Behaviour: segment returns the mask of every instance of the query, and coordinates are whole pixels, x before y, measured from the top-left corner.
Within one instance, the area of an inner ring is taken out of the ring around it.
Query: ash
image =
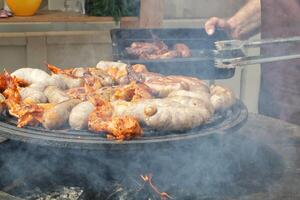
[[[72,187],[60,186],[56,186],[58,187],[54,189],[54,191],[43,193],[40,188],[36,188],[32,191],[29,192],[32,193],[28,196],[24,197],[25,200],[81,200],[81,197],[83,193],[83,189],[79,187]]]

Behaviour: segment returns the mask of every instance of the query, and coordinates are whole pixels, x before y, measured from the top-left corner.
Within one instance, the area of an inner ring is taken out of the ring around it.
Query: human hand
[[[208,35],[213,35],[215,32],[216,28],[220,28],[227,32],[228,34],[232,36],[232,31],[233,29],[228,21],[215,17],[211,17],[205,24],[205,29]]]

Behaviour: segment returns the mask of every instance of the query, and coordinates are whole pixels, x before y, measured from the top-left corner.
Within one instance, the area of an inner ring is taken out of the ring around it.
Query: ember
[[[153,190],[153,191],[159,195],[160,195],[161,199],[164,200],[170,199],[174,199],[174,198],[170,196],[170,195],[165,192],[160,192],[158,188],[153,184],[152,179],[152,175],[150,174],[148,175],[140,175],[140,176],[143,180],[144,181],[150,185],[150,186]]]

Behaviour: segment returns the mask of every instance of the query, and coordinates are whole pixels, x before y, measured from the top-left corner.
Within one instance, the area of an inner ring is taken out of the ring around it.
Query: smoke
[[[285,167],[282,158],[272,149],[260,141],[234,133],[234,134],[215,137],[199,138],[198,140],[169,143],[162,143],[157,145],[149,144],[142,146],[133,146],[136,148],[123,147],[119,150],[93,150],[67,149],[11,142],[1,145],[1,169],[1,189],[16,179],[21,179],[24,183],[23,187],[31,188],[34,183],[40,186],[44,184],[46,188],[52,185],[65,185],[85,187],[94,191],[103,191],[111,190],[116,183],[121,185],[129,191],[134,190],[140,184],[144,184],[139,175],[146,174],[153,174],[153,180],[159,189],[167,192],[176,199],[200,199],[234,197],[267,190],[269,185],[281,177]],[[141,199],[133,194],[132,199]],[[12,193],[17,191],[11,190]]]
[[[130,192],[137,187],[137,183],[144,184],[139,175],[152,173],[155,183],[161,191],[166,191],[176,199],[223,199],[227,197],[237,197],[270,190],[270,186],[282,177],[286,166],[281,155],[268,145],[269,141],[247,136],[244,128],[236,133],[229,133],[223,136],[209,137],[204,137],[193,140],[180,141],[167,143],[138,145],[131,147],[125,145],[118,150],[111,149],[93,150],[59,148],[46,146],[37,146],[32,144],[20,143],[11,141],[0,146],[1,151],[0,158],[0,184],[2,189],[16,180],[24,184],[16,188],[30,188],[43,185],[46,189],[52,185],[67,185],[84,187],[94,191],[110,192],[106,189],[112,189],[115,183],[120,184]],[[57,63],[64,66],[74,66],[81,62],[88,63],[92,60],[98,60],[99,51],[92,48],[83,48],[74,56],[75,49],[70,46],[64,46],[65,50],[64,54],[53,51],[49,58],[55,58]],[[182,67],[182,71],[176,72],[180,74],[187,72],[187,69]],[[198,71],[188,71],[194,75],[198,75]],[[19,193],[14,189],[10,189],[10,193]],[[269,130],[256,129],[264,133]],[[137,196],[133,195],[133,199],[142,199]],[[74,59],[70,60],[65,55],[68,55]],[[294,153],[291,149],[290,155],[292,157]],[[198,68],[192,63],[194,69]],[[167,71],[167,75],[173,71]],[[191,34],[186,37],[191,38]],[[53,44],[53,49],[57,48]],[[165,66],[160,66],[163,70]]]

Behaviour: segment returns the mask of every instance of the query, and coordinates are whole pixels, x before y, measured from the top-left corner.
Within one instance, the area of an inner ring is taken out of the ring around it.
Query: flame
[[[153,184],[152,179],[152,175],[150,174],[146,175],[140,175],[140,176],[144,182],[148,183],[155,193],[157,193],[161,198],[161,200],[173,199],[175,199],[168,194],[169,193],[164,192],[160,192],[158,188]]]

